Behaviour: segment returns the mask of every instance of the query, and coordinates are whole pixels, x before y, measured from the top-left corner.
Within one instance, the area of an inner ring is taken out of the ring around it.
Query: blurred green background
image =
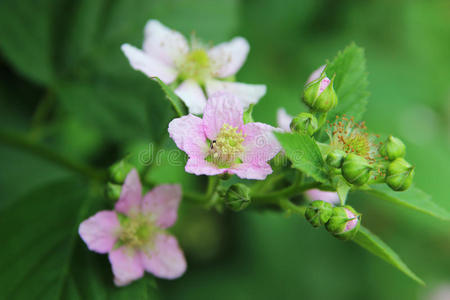
[[[0,6],[0,130],[51,149],[64,157],[98,168],[105,168],[127,154],[142,152],[151,143],[159,143],[170,149],[175,146],[167,138],[167,125],[173,114],[157,84],[131,68],[119,48],[123,42],[141,46],[145,22],[151,17],[187,35],[193,32],[204,41],[219,43],[238,35],[248,38],[251,48],[247,62],[238,74],[238,81],[267,84],[268,92],[255,108],[255,119],[276,125],[276,108],[283,106],[292,114],[305,110],[299,100],[304,81],[311,72],[353,41],[366,50],[371,96],[365,119],[369,128],[374,132],[391,133],[403,139],[408,147],[407,159],[416,165],[416,185],[431,194],[435,202],[450,210],[450,54],[450,4],[449,0],[399,1],[377,0],[366,1],[186,0],[145,1],[141,0],[30,0],[26,1],[2,0]],[[299,217],[289,217],[273,212],[247,211],[235,214],[215,214],[184,203],[175,230],[188,258],[188,271],[181,279],[173,281],[157,280],[149,285],[161,299],[425,299],[437,285],[450,284],[450,224],[378,200],[350,197],[351,204],[362,213],[364,224],[386,241],[428,285],[422,288],[392,267],[353,244],[338,241],[322,230],[316,230]],[[62,283],[58,295],[79,295],[81,299],[92,299],[87,291],[104,285],[112,296],[116,294],[106,257],[89,252],[76,235],[76,227],[81,217],[107,206],[94,191],[100,189],[74,173],[19,146],[8,145],[2,133],[0,141],[0,216],[9,215],[8,222],[0,220],[0,231],[7,249],[0,253],[0,286],[12,278],[17,299],[52,299],[56,294],[47,291],[26,296],[20,289],[38,290],[40,279],[51,285],[54,279],[43,279],[39,270],[53,269],[47,258],[30,267],[26,262],[37,260],[28,253],[13,263],[13,251],[27,244],[20,239],[30,239],[23,227],[54,221],[53,214],[67,216],[54,224],[72,222],[70,248],[49,248],[45,254],[66,263],[64,274],[75,282]],[[155,182],[182,182],[184,188],[191,190],[204,184],[204,179],[184,173],[183,166],[170,166],[164,163],[152,171],[149,178]],[[101,269],[101,284],[96,286],[79,278],[94,265]],[[124,299],[147,299],[141,294],[137,297],[126,294]],[[41,201],[50,205],[27,205],[28,201]],[[90,198],[87,205],[76,204],[85,198]],[[41,230],[53,232],[53,224]],[[110,294],[97,292],[98,299]],[[33,245],[47,241],[41,237]],[[151,275],[143,280],[151,283]]]

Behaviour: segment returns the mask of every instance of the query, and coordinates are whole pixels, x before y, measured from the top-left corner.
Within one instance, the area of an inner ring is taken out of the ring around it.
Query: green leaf
[[[275,133],[278,140],[285,151],[287,156],[292,163],[294,167],[300,170],[309,176],[320,182],[324,183],[328,181],[328,177],[326,171],[326,166],[324,162],[320,151],[315,141],[310,136],[290,133]]]
[[[331,78],[335,73],[336,75],[333,86],[338,96],[338,105],[328,114],[328,118],[332,120],[334,119],[336,115],[341,115],[345,114],[349,116],[353,116],[357,121],[360,120],[367,107],[369,93],[367,90],[368,83],[367,76],[365,55],[363,49],[352,43],[336,56],[333,61],[327,62],[326,73]]]
[[[425,286],[425,283],[415,274],[411,271],[408,267],[394,251],[380,239],[366,228],[361,226],[356,236],[353,240],[356,243],[373,254],[379,257],[392,265],[397,268],[406,275],[420,284]]]
[[[382,185],[378,185],[370,189],[362,191],[368,193],[377,197],[378,198],[389,201],[402,206],[407,207],[426,214],[445,220],[450,220],[450,213],[446,210],[435,203],[431,200],[431,196],[427,194],[418,188],[412,187],[406,191],[402,192],[398,192],[391,190],[388,186]]]
[[[152,294],[151,279],[147,277],[127,287],[118,289],[113,284],[113,277],[107,256],[94,253],[89,251],[78,235],[78,227],[80,222],[100,209],[91,207],[93,202],[97,207],[100,200],[91,197],[88,193],[89,189],[86,182],[72,178],[68,180],[59,181],[34,190],[24,197],[0,210],[0,234],[2,238],[2,247],[0,247],[0,281],[2,285],[0,292],[0,299],[105,299],[153,299]]]
[[[179,117],[181,117],[187,114],[187,109],[182,100],[176,95],[172,89],[163,82],[157,77],[152,78],[160,85],[166,96],[166,97],[170,102],[175,111]]]

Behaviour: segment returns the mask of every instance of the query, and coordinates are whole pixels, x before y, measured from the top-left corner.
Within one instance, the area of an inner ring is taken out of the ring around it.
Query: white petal
[[[292,116],[288,114],[284,108],[279,108],[277,112],[277,123],[278,127],[282,129],[287,132],[290,132],[290,124],[293,118]]]
[[[248,84],[236,82],[230,82],[210,79],[206,83],[206,88],[208,96],[210,96],[215,93],[219,91],[223,91],[228,92],[236,96],[239,100],[244,108],[245,110],[250,104],[254,104],[258,102],[260,98],[264,96],[266,92],[266,86],[258,84]]]
[[[168,65],[173,66],[188,53],[189,49],[188,42],[182,34],[165,26],[156,20],[149,20],[145,27],[145,37],[143,45],[143,50],[148,54],[163,61]]]
[[[200,86],[196,81],[192,79],[188,79],[178,86],[176,90],[175,89],[175,94],[180,97],[189,109],[189,112],[193,114],[202,114],[206,103],[206,98],[203,91]]]
[[[250,48],[247,40],[241,37],[237,37],[232,40],[228,42],[222,43],[210,49],[208,52],[209,57],[211,61],[213,76],[215,77],[224,78],[235,74],[241,68],[245,61]]]
[[[151,56],[140,50],[128,44],[124,44],[120,47],[128,59],[133,69],[138,70],[150,77],[157,77],[167,84],[171,83],[176,79],[177,75],[177,71],[172,67],[163,62],[156,58]]]

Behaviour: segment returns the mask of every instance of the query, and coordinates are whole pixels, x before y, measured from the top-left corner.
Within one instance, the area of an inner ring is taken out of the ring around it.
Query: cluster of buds
[[[334,236],[343,240],[349,240],[354,238],[359,229],[361,220],[361,215],[348,205],[344,206],[338,206],[334,207],[329,203],[321,200],[317,200],[310,203],[305,212],[305,217],[309,223],[310,222],[313,227],[319,227],[325,224],[325,228]]]
[[[121,160],[111,165],[108,171],[109,181],[106,185],[105,190],[105,196],[109,199],[114,202],[118,200],[122,191],[122,186],[127,176],[134,167],[134,166],[124,160]]]
[[[336,121],[329,125],[328,133],[330,140],[331,151],[327,154],[326,161],[329,166],[333,169],[339,169],[342,175],[348,183],[358,186],[362,186],[372,180],[376,182],[380,181],[385,182],[395,191],[403,191],[409,188],[412,182],[414,175],[414,167],[403,159],[406,152],[406,147],[400,139],[390,136],[385,143],[378,142],[379,135],[373,135],[368,133],[364,122],[359,123],[355,122],[353,118],[348,118],[344,115],[343,117],[336,116]]]

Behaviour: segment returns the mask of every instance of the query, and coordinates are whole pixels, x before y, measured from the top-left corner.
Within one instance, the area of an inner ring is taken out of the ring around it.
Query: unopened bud
[[[392,161],[398,158],[404,157],[406,152],[406,147],[404,143],[399,139],[395,137],[391,136],[389,136],[385,143],[383,145],[380,149],[380,154],[385,157]]]
[[[362,157],[353,153],[347,155],[342,165],[342,175],[349,183],[354,184],[359,186],[365,184],[369,180],[372,167],[365,158]]]
[[[344,206],[342,207],[333,207],[332,215],[329,220],[326,224],[326,229],[336,237],[343,240],[348,240],[353,239],[359,229],[360,225],[360,220],[361,216],[350,206]]]
[[[308,106],[314,111],[323,112],[328,112],[337,105],[338,101],[337,95],[333,87],[334,77],[330,80],[325,73],[321,73],[323,74],[316,80],[310,83],[305,87],[303,97],[303,102]]]
[[[408,189],[411,185],[415,174],[414,170],[414,166],[408,163],[404,158],[398,158],[389,164],[387,171],[386,182],[390,188],[396,191],[404,191]]]
[[[341,168],[342,165],[346,154],[343,150],[337,149],[336,149],[327,154],[326,161],[329,166],[336,168]]]
[[[109,172],[110,180],[115,183],[118,184],[123,184],[128,174],[134,167],[134,166],[128,163],[123,160],[120,161],[114,164],[109,168]]]
[[[303,112],[293,118],[292,122],[290,124],[290,128],[292,132],[294,132],[304,134],[312,135],[317,131],[318,127],[318,123],[316,117],[310,113]]]
[[[229,187],[226,193],[225,198],[225,202],[226,206],[232,210],[236,211],[240,211],[244,209],[249,206],[251,202],[250,191],[250,189],[244,184],[238,183]]]
[[[105,189],[105,194],[107,198],[115,202],[116,201],[120,198],[121,193],[122,189],[122,186],[108,182]]]
[[[321,200],[317,200],[310,203],[305,212],[305,218],[306,218],[308,222],[310,222],[313,227],[318,227],[322,225],[326,224],[332,215],[332,205],[329,203]]]

